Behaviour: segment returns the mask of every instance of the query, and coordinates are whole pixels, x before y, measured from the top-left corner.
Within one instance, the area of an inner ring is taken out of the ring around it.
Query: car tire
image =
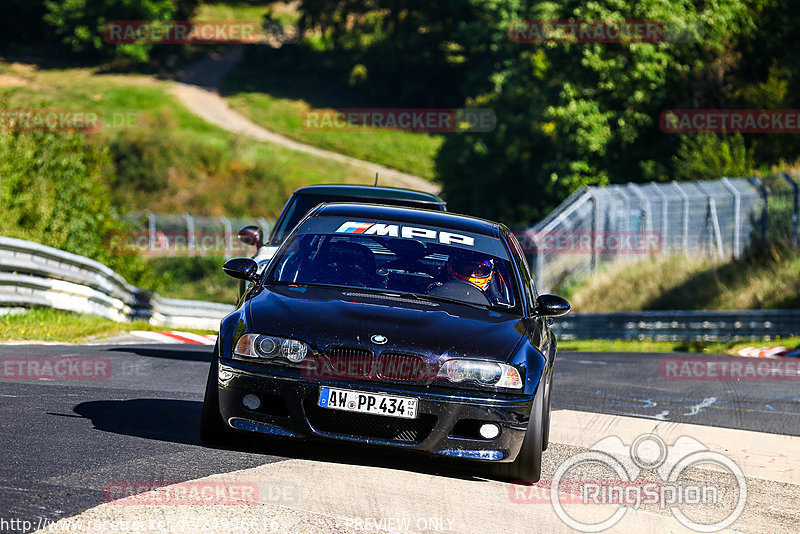
[[[215,346],[206,386],[201,416],[200,433],[200,440],[209,445],[223,445],[229,443],[231,432],[220,415],[218,384],[218,346]]]
[[[545,408],[543,426],[542,451],[546,451],[549,444],[549,439],[551,415],[551,406],[552,390],[554,378],[554,373],[551,375],[549,388],[547,390],[547,398],[545,404]]]
[[[538,482],[541,476],[542,440],[544,434],[542,430],[544,398],[543,391],[544,377],[543,377],[534,400],[524,440],[517,457],[512,463],[497,463],[490,466],[491,475],[510,481]]]

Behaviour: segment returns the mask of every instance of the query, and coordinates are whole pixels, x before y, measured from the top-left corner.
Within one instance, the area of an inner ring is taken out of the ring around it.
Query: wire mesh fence
[[[597,271],[600,266],[611,262],[640,259],[655,254],[698,254],[721,260],[740,257],[754,241],[768,239],[792,240],[797,247],[797,182],[786,174],[761,181],[755,178],[724,178],[708,181],[633,184],[583,188],[575,192],[545,219],[531,228],[515,232],[524,249],[542,291],[552,291],[570,281]]]
[[[124,215],[122,219],[129,223],[131,231],[112,236],[111,240],[116,240],[116,246],[130,250],[135,250],[144,256],[178,256],[213,255],[224,256],[228,258],[236,256],[249,256],[253,254],[254,247],[241,243],[237,238],[237,232],[241,227],[252,224],[259,225],[266,236],[272,224],[264,218],[238,218],[193,216],[188,214],[177,215],[143,212]]]

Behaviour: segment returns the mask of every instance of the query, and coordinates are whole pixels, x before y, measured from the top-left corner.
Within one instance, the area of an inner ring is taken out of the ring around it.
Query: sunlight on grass
[[[748,347],[769,347],[786,346],[792,348],[798,346],[798,339],[791,337],[784,340],[754,340],[746,342],[684,342],[639,341],[617,340],[581,340],[559,341],[558,346],[559,351],[576,352],[610,352],[633,353],[658,353],[681,352],[736,355],[737,350]]]
[[[620,262],[606,266],[596,275],[577,282],[561,291],[570,301],[576,312],[608,312],[636,310],[697,309],[712,310],[790,308],[800,308],[800,254],[786,247],[770,244],[750,251],[741,260],[719,263],[700,256],[677,255],[666,257],[657,256],[634,262]]]
[[[329,150],[390,167],[408,173],[430,179],[434,177],[434,159],[443,141],[443,136],[392,130],[368,128],[362,131],[324,131],[307,128],[303,122],[303,117],[306,112],[332,112],[332,109],[323,110],[312,107],[304,101],[274,97],[266,93],[254,92],[240,92],[226,97],[232,107],[258,124],[290,138]]]
[[[144,321],[124,322],[116,322],[102,317],[84,314],[78,314],[46,308],[35,308],[29,310],[25,313],[0,316],[0,341],[32,341],[65,342],[76,343],[97,340],[122,334],[132,330],[169,330],[169,328],[153,326]],[[204,330],[190,329],[184,330],[197,333],[214,333]]]

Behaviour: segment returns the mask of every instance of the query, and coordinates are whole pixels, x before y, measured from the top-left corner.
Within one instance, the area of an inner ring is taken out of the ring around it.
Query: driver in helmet
[[[465,253],[457,255],[451,255],[446,265],[446,271],[450,278],[463,281],[468,282],[484,292],[487,291],[494,275],[494,261],[484,256],[471,253]]]

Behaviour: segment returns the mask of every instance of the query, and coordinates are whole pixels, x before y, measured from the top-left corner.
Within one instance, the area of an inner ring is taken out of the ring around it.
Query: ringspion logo
[[[609,436],[599,441],[587,450],[570,457],[556,469],[547,494],[556,514],[566,525],[579,532],[599,532],[615,526],[631,508],[637,509],[644,505],[656,506],[669,511],[684,527],[700,532],[715,532],[729,527],[740,517],[747,500],[746,478],[738,465],[725,455],[711,450],[701,442],[689,436],[680,436],[670,446],[659,436],[653,433],[640,435],[627,445],[617,436]],[[517,492],[509,488],[509,498],[516,503],[537,503],[544,497],[542,492]],[[697,475],[697,469],[710,470],[720,474],[709,482],[703,477]],[[608,513],[598,514],[595,507],[580,506],[587,504],[600,504],[611,505]],[[658,480],[639,480],[640,474],[654,472],[658,475]],[[599,469],[611,475],[608,479],[598,480],[596,475]],[[580,473],[594,473],[592,478],[582,479]],[[697,514],[700,508],[708,513]]]

